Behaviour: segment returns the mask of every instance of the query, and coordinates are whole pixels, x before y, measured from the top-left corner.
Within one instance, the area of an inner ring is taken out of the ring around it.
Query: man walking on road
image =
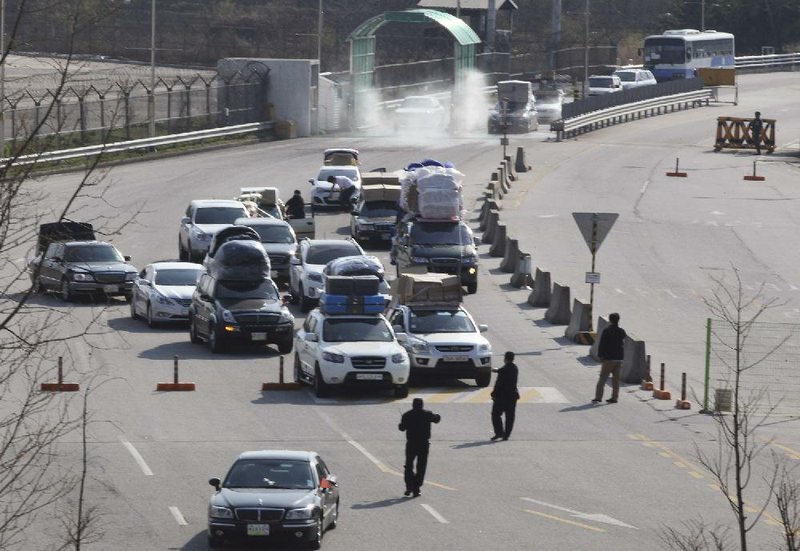
[[[508,350],[504,356],[504,366],[493,370],[498,374],[491,395],[493,402],[491,417],[494,430],[494,434],[490,439],[494,441],[499,439],[508,440],[514,426],[516,402],[520,398],[517,385],[518,379],[518,368],[514,363],[514,353]],[[503,415],[505,415],[505,428],[503,424]]]
[[[606,381],[610,374],[612,377],[612,397],[606,400],[609,403],[617,403],[619,394],[621,366],[624,355],[624,342],[627,334],[619,325],[619,313],[610,313],[609,318],[610,324],[601,335],[598,347],[598,354],[601,360],[601,369],[596,388],[595,397],[592,402],[597,403],[601,402]]]
[[[749,126],[751,138],[751,142],[755,147],[757,151],[757,155],[761,155],[761,141],[763,125],[763,122],[760,116],[760,112],[756,111],[755,114],[755,118],[750,121]]]
[[[424,404],[422,398],[413,398],[412,409],[403,414],[399,426],[399,431],[405,431],[407,439],[405,453],[404,477],[406,488],[404,495],[409,497],[413,492],[414,497],[420,496],[426,470],[429,451],[429,441],[431,434],[431,423],[439,423],[441,419],[440,415],[435,414],[428,410],[423,409]],[[416,473],[413,465],[416,459]]]

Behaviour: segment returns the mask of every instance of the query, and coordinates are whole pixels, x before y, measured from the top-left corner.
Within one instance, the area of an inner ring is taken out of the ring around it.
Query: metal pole
[[[705,0],[701,0],[701,31],[705,31]]]
[[[592,227],[592,233],[591,252],[592,256],[591,273],[595,273],[596,261],[596,253],[597,249],[596,245],[597,237],[597,222],[595,217]],[[589,331],[593,331],[594,293],[594,285],[593,281],[590,285]]]
[[[60,386],[63,382],[63,359],[60,355],[58,358],[58,383]]]
[[[174,355],[174,383],[178,385],[179,377],[179,371],[178,373],[179,368],[178,365],[179,359],[178,355]]]
[[[660,365],[660,385],[659,389],[663,391],[665,388],[665,363],[662,362]]]
[[[279,383],[283,384],[284,382],[284,357],[280,355],[279,362]]]
[[[711,318],[707,318],[706,329],[706,339],[705,362],[704,392],[703,407],[703,412],[708,412],[710,369],[711,345],[711,336],[712,322]]]
[[[457,0],[456,13],[456,17],[459,18],[462,16],[460,14],[461,10],[461,0]]]
[[[323,24],[323,0],[319,0],[318,11],[318,17],[317,40],[317,59],[320,65],[321,70],[321,56],[322,48],[321,43]]]
[[[582,87],[582,97],[585,98],[587,93],[586,87],[588,82],[589,70],[589,0],[586,0],[585,5],[585,33],[584,56],[584,77]]]
[[[155,43],[156,21],[156,0],[151,0],[151,33],[150,78],[150,92],[148,100],[149,136],[155,138],[155,100],[154,96],[155,92]]]
[[[5,121],[4,119],[5,111],[4,107],[5,103],[5,65],[7,54],[5,36],[5,0],[0,1],[0,47],[2,50],[0,54],[3,58],[0,58],[0,157],[5,157]]]
[[[495,37],[496,15],[496,7],[495,0],[488,0],[487,8],[486,31],[486,50],[493,53],[495,50]]]

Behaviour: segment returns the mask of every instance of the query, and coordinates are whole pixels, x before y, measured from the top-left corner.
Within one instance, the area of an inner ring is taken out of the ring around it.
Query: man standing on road
[[[339,203],[347,210],[352,210],[352,204],[351,200],[353,196],[357,191],[355,183],[349,178],[345,176],[337,176],[331,175],[326,180],[332,184],[329,196],[338,188],[339,192]]]
[[[749,126],[751,138],[751,142],[755,147],[757,151],[757,155],[761,155],[761,138],[763,126],[763,121],[760,117],[761,113],[757,111],[755,114],[755,118],[750,121]]]
[[[404,495],[417,497],[421,495],[421,488],[424,481],[429,451],[429,441],[431,434],[431,423],[439,423],[441,419],[440,415],[435,414],[428,410],[423,409],[424,404],[422,398],[413,398],[412,409],[403,414],[399,426],[399,431],[405,431],[407,439],[405,453],[404,477],[406,488]],[[414,469],[414,463],[416,459],[416,473]]]
[[[515,354],[508,350],[504,356],[504,366],[498,369],[492,369],[498,374],[491,395],[493,402],[491,416],[494,432],[490,440],[508,440],[514,426],[516,404],[520,397],[517,386],[518,378],[518,368],[514,363]],[[505,428],[503,424],[503,415],[505,415]]]
[[[598,349],[598,354],[601,360],[601,369],[596,388],[595,397],[592,402],[597,403],[601,402],[606,381],[610,374],[612,377],[612,397],[606,400],[609,403],[617,403],[619,394],[621,365],[624,355],[624,343],[626,336],[626,332],[618,326],[620,317],[618,313],[610,313],[609,318],[610,325],[601,333]]]

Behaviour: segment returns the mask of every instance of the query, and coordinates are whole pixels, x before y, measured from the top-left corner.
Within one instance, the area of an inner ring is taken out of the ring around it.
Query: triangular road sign
[[[618,213],[585,213],[573,212],[572,214],[591,252],[595,254],[617,219],[619,215]]]

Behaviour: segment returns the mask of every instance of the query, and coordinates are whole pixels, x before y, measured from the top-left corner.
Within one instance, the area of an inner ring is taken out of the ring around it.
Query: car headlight
[[[420,354],[429,353],[429,344],[425,341],[419,340],[413,342],[411,346],[413,352]]]
[[[323,279],[321,274],[317,273],[311,273],[307,274],[307,278],[310,282],[311,281],[319,283],[322,283]]]
[[[156,301],[160,304],[164,305],[168,305],[168,306],[173,304],[173,301],[165,296],[157,293],[156,297]]]
[[[308,519],[312,518],[314,513],[315,509],[314,505],[309,505],[300,509],[292,509],[287,512],[285,518],[288,520],[295,520]]]
[[[420,257],[412,256],[411,259],[412,262],[418,264],[425,264],[429,263],[429,259],[425,257]]]
[[[339,354],[334,353],[326,351],[322,353],[322,359],[329,362],[336,363],[344,363],[344,356]]]
[[[210,241],[212,237],[212,235],[204,232],[200,230],[195,229],[194,231],[194,235],[197,240],[202,241]]]
[[[233,513],[232,509],[225,507],[211,505],[209,509],[209,516],[217,518],[233,519]]]
[[[128,281],[132,281],[136,280],[138,274],[135,272],[128,272],[130,273],[126,273],[125,280]]]
[[[284,308],[281,311],[281,316],[284,321],[292,323],[294,322],[294,316],[288,309]]]
[[[223,310],[222,313],[222,319],[227,323],[236,323],[236,319],[235,318],[231,312],[227,310]]]
[[[73,272],[72,277],[73,281],[94,281],[94,277],[93,274],[89,273],[81,272]]]
[[[392,363],[397,364],[403,363],[405,360],[405,355],[401,353],[397,353],[392,355],[391,359]]]
[[[482,344],[480,345],[479,346],[479,351],[484,352],[491,351],[491,346],[488,344]]]

